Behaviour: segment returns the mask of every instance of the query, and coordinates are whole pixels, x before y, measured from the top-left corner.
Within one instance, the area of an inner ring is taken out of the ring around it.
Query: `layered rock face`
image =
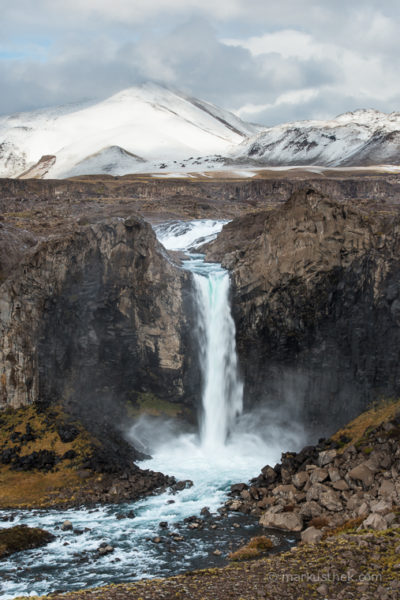
[[[278,209],[246,215],[229,223],[217,239],[207,247],[207,258],[219,261],[232,272],[233,288],[233,310],[237,328],[237,343],[245,384],[245,400],[248,405],[257,403],[279,408],[289,423],[295,419],[303,421],[310,432],[329,433],[361,411],[372,398],[400,393],[400,223],[397,215],[364,213],[346,204],[334,202],[309,189],[294,194],[288,202]]]
[[[40,242],[24,256],[0,286],[0,408],[19,407],[33,402],[60,403],[71,413],[80,417],[90,430],[98,420],[104,428],[108,421],[115,423],[119,409],[136,400],[138,393],[153,394],[165,400],[193,403],[193,391],[198,383],[191,366],[194,353],[190,348],[189,325],[191,305],[188,274],[174,266],[157,241],[150,225],[136,216],[125,219],[112,218],[96,224],[81,226]]]

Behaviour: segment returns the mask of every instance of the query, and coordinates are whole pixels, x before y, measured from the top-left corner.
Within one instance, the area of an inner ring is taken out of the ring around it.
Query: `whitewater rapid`
[[[172,422],[157,423],[140,420],[131,429],[132,440],[144,436],[152,441],[152,458],[139,464],[143,467],[173,475],[179,480],[193,480],[193,486],[174,495],[169,492],[120,506],[109,505],[88,509],[17,511],[0,511],[0,520],[13,515],[13,523],[3,523],[7,526],[23,523],[32,526],[40,526],[56,535],[56,539],[45,547],[13,555],[0,563],[0,598],[7,600],[19,595],[41,595],[56,590],[73,590],[155,576],[166,576],[186,570],[219,563],[213,552],[220,543],[222,548],[241,531],[248,537],[256,525],[246,518],[240,530],[229,524],[243,518],[234,514],[224,522],[223,530],[216,531],[213,535],[192,533],[172,551],[167,544],[154,544],[151,540],[160,534],[159,522],[168,521],[170,531],[182,532],[180,524],[187,517],[198,514],[206,505],[213,514],[225,502],[230,484],[248,480],[257,475],[264,465],[277,463],[282,450],[294,447],[296,437],[274,425],[274,416],[267,413],[264,421],[257,415],[242,413],[242,384],[238,370],[235,342],[235,330],[229,303],[229,274],[219,265],[205,262],[198,249],[204,243],[216,237],[225,221],[200,220],[162,224],[155,228],[159,239],[167,249],[175,249],[189,253],[182,267],[193,272],[193,291],[199,311],[197,326],[192,333],[198,337],[201,350],[199,358],[203,377],[203,413],[199,432],[177,432]],[[115,547],[113,554],[99,558],[95,551],[103,541]],[[76,532],[60,532],[60,525],[67,519],[71,521]],[[134,520],[125,516],[132,510],[136,513]]]

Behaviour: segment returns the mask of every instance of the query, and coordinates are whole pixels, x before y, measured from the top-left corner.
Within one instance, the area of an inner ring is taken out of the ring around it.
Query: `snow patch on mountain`
[[[182,160],[193,155],[228,154],[231,146],[239,143],[246,137],[258,131],[254,126],[245,123],[232,114],[207,103],[154,84],[147,84],[125,90],[99,103],[88,103],[18,114],[0,118],[0,145],[5,144],[4,158],[0,158],[0,176],[17,176],[38,163],[43,155],[57,157],[54,163],[44,177],[65,177],[73,172],[82,173],[82,168],[98,168],[103,160],[106,167],[113,163],[109,150],[104,155],[104,149],[120,147],[122,166],[115,162],[116,168],[111,174],[126,173],[128,153],[137,156],[150,163],[149,168],[164,160]],[[132,161],[133,172],[138,170],[140,163]],[[99,152],[103,157],[93,158]]]
[[[118,146],[111,146],[102,150],[86,158],[74,166],[69,172],[65,173],[65,177],[71,177],[89,174],[109,174],[121,176],[127,174],[137,171],[138,165],[143,165],[146,161],[142,158],[125,150]]]
[[[242,142],[230,156],[234,161],[271,166],[289,165],[360,166],[379,164],[400,164],[400,112],[387,114],[371,109],[362,109],[340,115],[335,119],[324,121],[299,121],[268,128]]]
[[[231,113],[206,102],[155,84],[146,84],[127,89],[101,102],[89,102],[0,117],[0,177],[34,177],[57,178],[96,174],[123,175],[133,173],[177,174],[250,169],[288,167],[352,167],[378,165],[400,165],[400,112],[386,114],[369,108],[341,114],[334,119],[322,121],[313,120],[288,123],[268,128],[246,123]]]

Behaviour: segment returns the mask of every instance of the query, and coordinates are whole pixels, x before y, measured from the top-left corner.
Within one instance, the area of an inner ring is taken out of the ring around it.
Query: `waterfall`
[[[207,263],[203,263],[203,274],[193,272],[194,283],[198,313],[198,328],[200,352],[200,360],[203,380],[202,405],[203,410],[200,435],[202,446],[211,449],[223,445],[226,441],[235,419],[242,411],[242,402],[243,386],[238,376],[238,370],[235,337],[235,326],[231,313],[229,301],[230,282],[228,272],[220,267],[205,270]]]
[[[202,398],[202,413],[200,433],[201,444],[204,449],[222,448],[232,430],[235,419],[242,411],[243,385],[238,375],[238,366],[235,337],[235,325],[231,314],[229,298],[230,286],[229,274],[220,264],[204,262],[204,256],[196,253],[197,247],[215,238],[227,221],[202,220],[198,221],[165,223],[155,228],[158,238],[167,249],[185,251],[188,257],[182,266],[193,273],[194,290],[197,310],[197,332],[199,340],[201,373],[203,381]]]

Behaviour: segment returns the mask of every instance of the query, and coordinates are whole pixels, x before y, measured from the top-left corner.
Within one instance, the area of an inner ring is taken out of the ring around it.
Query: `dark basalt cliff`
[[[69,413],[79,417],[90,431],[99,434],[99,427],[106,431],[109,426],[123,420],[126,406],[135,405],[140,395],[147,394],[167,401],[195,404],[194,391],[198,387],[197,372],[189,334],[191,308],[190,283],[188,274],[175,266],[157,241],[151,226],[138,217],[112,218],[90,225],[76,225],[75,229],[34,242],[32,235],[19,254],[13,253],[14,261],[3,260],[3,282],[0,289],[0,408],[15,408],[34,402],[62,404]],[[18,232],[7,231],[3,224],[3,246],[11,251]]]
[[[288,419],[303,419],[311,432],[329,433],[358,413],[374,398],[400,394],[400,219],[395,215],[365,213],[349,205],[332,201],[313,191],[309,190],[294,194],[286,204],[274,210],[245,215],[226,225],[217,240],[208,245],[207,258],[219,261],[232,272],[233,288],[233,308],[237,329],[237,343],[245,384],[245,401],[249,404],[257,403],[281,407],[287,412]]]

